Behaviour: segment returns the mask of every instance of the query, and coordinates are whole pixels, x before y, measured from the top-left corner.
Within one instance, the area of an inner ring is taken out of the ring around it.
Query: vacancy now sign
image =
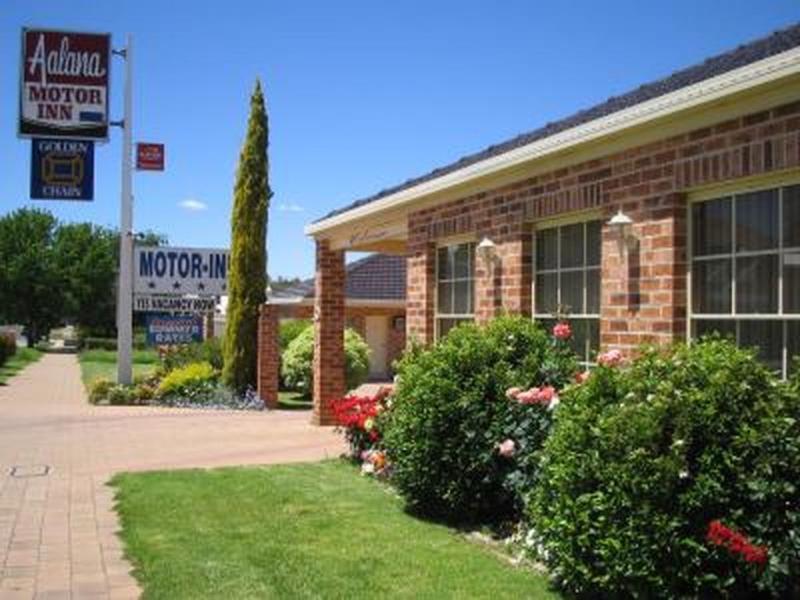
[[[148,171],[163,171],[165,163],[165,150],[163,144],[155,143],[137,143],[136,148],[136,169]]]
[[[22,50],[18,132],[21,137],[63,137],[106,141],[108,137],[109,113],[108,97],[111,41],[110,34],[98,34],[23,28],[22,33]]]

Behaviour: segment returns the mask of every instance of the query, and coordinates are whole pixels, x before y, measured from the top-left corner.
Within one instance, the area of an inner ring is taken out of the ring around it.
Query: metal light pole
[[[132,346],[133,242],[132,151],[132,36],[128,34],[125,49],[117,53],[125,58],[124,113],[122,124],[123,132],[121,183],[119,269],[117,303],[117,380],[119,384],[132,384]]]

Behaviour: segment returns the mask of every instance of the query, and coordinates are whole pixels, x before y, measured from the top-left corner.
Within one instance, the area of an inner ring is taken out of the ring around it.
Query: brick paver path
[[[0,600],[23,598],[138,598],[139,589],[123,556],[117,533],[119,526],[113,507],[113,490],[105,484],[115,472],[315,460],[340,454],[344,448],[339,437],[329,429],[309,426],[307,412],[276,411],[268,413],[226,412],[140,407],[92,407],[86,402],[76,358],[71,355],[48,355],[0,388]]]

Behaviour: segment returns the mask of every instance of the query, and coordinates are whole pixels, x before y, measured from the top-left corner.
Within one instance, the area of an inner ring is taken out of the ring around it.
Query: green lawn
[[[265,467],[122,474],[113,478],[127,556],[131,559],[146,598],[415,598],[554,598],[541,574],[514,567],[485,547],[469,541],[450,528],[411,517],[402,510],[402,502],[381,485],[358,474],[352,466],[339,460],[316,463]]]
[[[311,410],[313,407],[313,401],[298,392],[285,390],[278,393],[278,408],[285,410]]]
[[[85,386],[99,378],[103,378],[115,381],[117,372],[117,356],[116,351],[100,350],[87,350],[80,353],[78,357],[80,363],[82,380]],[[133,355],[133,371],[134,377],[144,377],[152,373],[158,365],[158,353],[154,350],[134,350]]]
[[[0,368],[0,385],[6,385],[8,380],[14,375],[22,370],[28,365],[38,360],[42,357],[42,352],[33,348],[22,347],[17,349],[15,355],[7,360]]]

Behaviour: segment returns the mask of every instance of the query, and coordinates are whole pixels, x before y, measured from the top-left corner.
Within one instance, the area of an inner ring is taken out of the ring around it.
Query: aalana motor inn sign
[[[96,34],[24,28],[22,32],[22,54],[19,122],[18,130],[21,137],[66,137],[79,139],[104,140],[108,139],[109,109],[108,101],[111,39],[109,34]]]

